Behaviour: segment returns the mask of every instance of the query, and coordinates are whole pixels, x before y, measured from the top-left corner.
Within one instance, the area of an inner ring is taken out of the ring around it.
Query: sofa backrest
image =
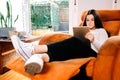
[[[102,22],[104,27],[110,34],[110,36],[119,35],[120,33],[120,10],[97,10],[98,13]],[[81,16],[81,19],[83,22],[84,18],[84,17],[87,11],[84,11]],[[80,24],[81,24],[81,23],[80,22]]]

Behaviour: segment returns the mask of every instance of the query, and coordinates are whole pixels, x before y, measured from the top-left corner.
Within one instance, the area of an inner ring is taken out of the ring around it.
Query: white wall
[[[77,1],[75,6],[74,4],[74,0],[69,0],[69,33],[72,34],[72,27],[77,27],[78,26],[78,22],[79,18],[78,19],[79,12],[78,8],[79,9]]]
[[[120,0],[113,0],[113,5],[112,9],[120,9]]]
[[[120,0],[118,0],[117,3],[117,9],[120,9]]]
[[[78,1],[79,11],[80,15],[82,11],[90,9],[112,9],[112,6],[113,0],[80,0]]]
[[[70,28],[69,33],[72,34],[72,27],[78,26],[81,20],[80,18],[81,14],[84,10],[95,9],[112,9],[113,5],[113,0],[76,0],[76,4],[75,6],[74,3],[75,0],[70,0],[69,3],[70,4],[69,9],[70,9],[69,12],[70,10],[69,14],[70,18],[69,16],[69,30]],[[117,0],[119,1],[120,1],[120,0]]]

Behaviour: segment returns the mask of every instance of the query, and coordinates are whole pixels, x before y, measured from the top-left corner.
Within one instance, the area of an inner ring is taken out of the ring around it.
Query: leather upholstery
[[[102,22],[104,27],[110,34],[110,38],[104,43],[100,49],[97,57],[95,61],[93,61],[92,65],[89,65],[90,68],[92,66],[93,68],[87,70],[87,73],[93,77],[93,80],[120,80],[120,75],[119,77],[120,71],[120,35],[119,37],[120,33],[120,10],[96,10],[98,11]],[[41,39],[40,44],[45,44],[51,42],[51,41],[54,42],[57,40],[57,41],[67,38],[71,37],[71,35],[58,33],[59,34],[46,35]],[[82,21],[85,19],[83,18],[85,15],[86,11],[82,13],[81,19]],[[80,26],[82,23],[82,22],[80,22]]]

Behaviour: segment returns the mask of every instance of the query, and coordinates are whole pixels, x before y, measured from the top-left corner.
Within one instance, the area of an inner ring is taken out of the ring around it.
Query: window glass
[[[32,31],[32,35],[40,35],[38,36],[46,34],[48,32],[63,32],[67,33],[69,30],[69,0],[31,0],[30,2],[31,18]]]

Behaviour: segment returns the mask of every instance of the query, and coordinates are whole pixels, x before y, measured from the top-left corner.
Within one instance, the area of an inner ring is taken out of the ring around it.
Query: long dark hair
[[[91,15],[91,13],[94,17],[95,27],[98,28],[103,28],[103,26],[99,16],[97,12],[95,11],[97,10],[92,9],[90,10],[89,10],[85,16],[83,24],[83,26],[87,26],[86,21],[87,15]]]

